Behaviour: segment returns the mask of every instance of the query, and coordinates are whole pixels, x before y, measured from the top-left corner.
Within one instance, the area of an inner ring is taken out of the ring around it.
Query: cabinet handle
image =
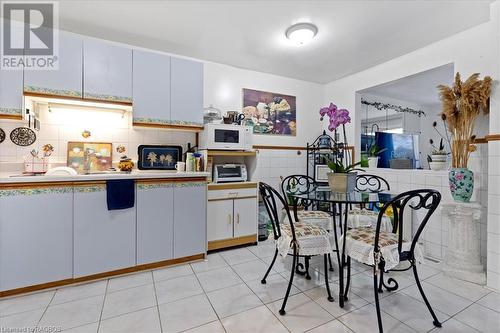
[[[228,214],[228,224],[231,224],[232,222],[232,218],[231,214]]]
[[[237,224],[241,223],[240,222],[240,215],[241,214],[237,213]]]

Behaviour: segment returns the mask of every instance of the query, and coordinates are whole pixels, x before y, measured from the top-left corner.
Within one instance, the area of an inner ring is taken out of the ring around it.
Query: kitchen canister
[[[193,153],[187,153],[186,156],[186,172],[192,172],[194,171],[195,163],[195,159]]]

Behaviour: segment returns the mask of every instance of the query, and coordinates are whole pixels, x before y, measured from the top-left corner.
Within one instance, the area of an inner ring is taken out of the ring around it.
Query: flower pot
[[[349,192],[353,192],[356,185],[356,181],[357,173],[340,173],[328,172],[328,178],[329,186],[333,192],[340,192],[344,193]]]
[[[371,168],[376,168],[378,167],[378,163],[379,157],[368,157],[368,167]]]
[[[446,162],[447,159],[447,155],[445,154],[432,154],[431,157],[433,162]]]
[[[451,193],[455,201],[460,202],[469,202],[471,197],[473,193],[474,185],[474,179],[473,172],[466,168],[452,168],[449,172],[449,184]]]
[[[445,170],[447,165],[447,162],[445,161],[432,161],[434,162],[429,162],[429,166],[431,170],[436,171]]]

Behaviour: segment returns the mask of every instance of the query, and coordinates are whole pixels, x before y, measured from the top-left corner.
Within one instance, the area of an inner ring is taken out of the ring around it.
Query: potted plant
[[[475,120],[481,114],[487,114],[489,111],[489,98],[491,91],[492,80],[488,75],[482,80],[479,79],[479,73],[472,74],[465,82],[461,81],[460,74],[457,73],[452,87],[441,85],[438,86],[443,109],[442,114],[442,119],[447,126],[446,131],[450,134],[451,147],[452,167],[449,172],[449,183],[451,192],[455,201],[464,202],[469,202],[473,192],[474,184],[474,179],[473,172],[468,169],[468,161],[471,153],[477,149],[474,143],[475,137],[474,133]]]
[[[448,154],[445,150],[444,144],[443,142],[443,138],[441,138],[438,148],[434,145],[434,141],[430,138],[429,142],[433,149],[432,150],[431,156],[428,156],[427,161],[428,159],[430,169],[436,171],[442,170],[446,169],[446,164]]]
[[[356,181],[357,171],[365,171],[362,169],[357,169],[356,166],[360,165],[362,161],[346,166],[344,165],[342,161],[329,161],[328,166],[332,172],[328,172],[328,180],[330,188],[334,192],[350,192],[354,191],[356,185]]]
[[[387,148],[380,149],[378,145],[374,143],[369,147],[368,152],[368,167],[371,168],[377,168],[378,164],[379,157],[376,155],[378,155],[387,150]]]

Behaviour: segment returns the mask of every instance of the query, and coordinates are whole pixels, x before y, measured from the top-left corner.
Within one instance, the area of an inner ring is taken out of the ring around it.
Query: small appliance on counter
[[[248,179],[246,165],[244,164],[218,164],[214,166],[214,176],[213,181],[216,183],[239,182],[246,182]]]
[[[205,124],[204,129],[200,137],[200,149],[219,150],[252,150],[253,142],[253,130],[252,126],[246,126],[230,124]]]

